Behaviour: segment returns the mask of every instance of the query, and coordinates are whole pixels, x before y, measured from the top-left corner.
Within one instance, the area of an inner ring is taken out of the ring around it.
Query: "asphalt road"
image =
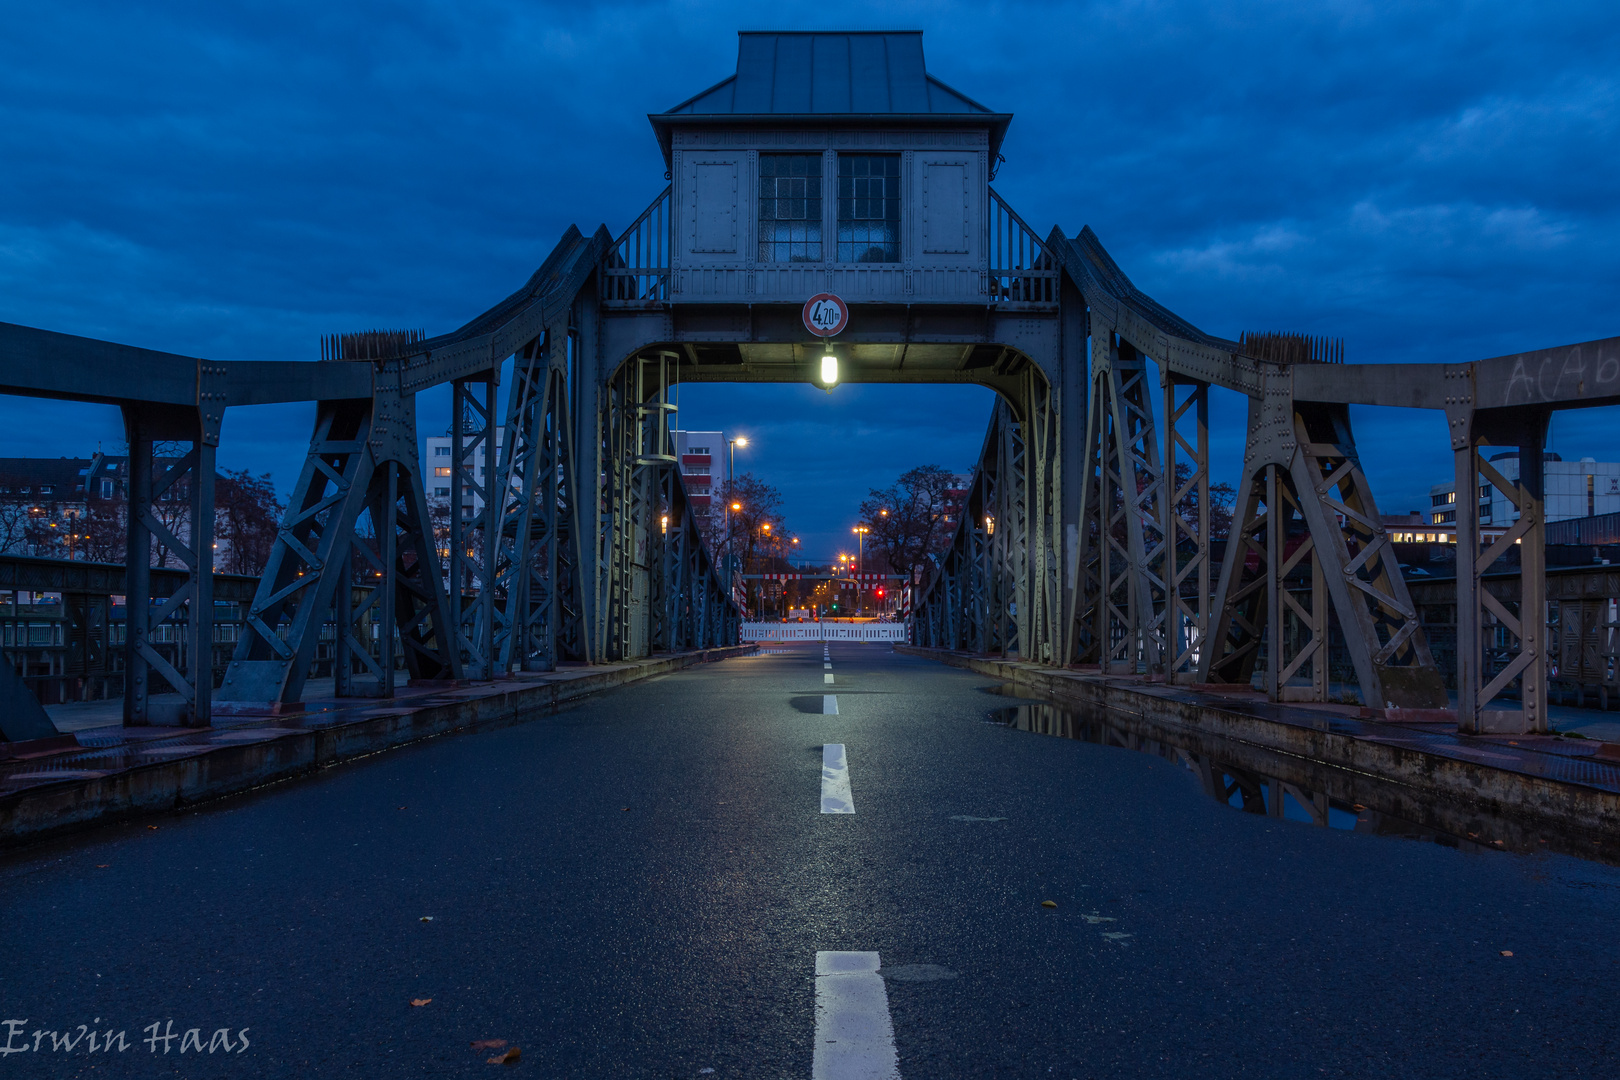
[[[541,1077],[811,1077],[819,951],[878,952],[901,1077],[1611,1077],[1620,1074],[1620,871],[1561,857],[1481,853],[1248,815],[1208,800],[1189,772],[1152,756],[1009,730],[984,721],[1008,701],[982,692],[990,680],[869,645],[833,645],[829,687],[819,645],[713,664],[614,692],[510,728],[438,739],[196,810],[102,830],[0,859],[0,1022],[0,1051],[0,1076],[402,1077],[491,1074],[490,1056],[521,1047],[514,1070]],[[854,814],[822,813],[823,746],[844,744]],[[83,1026],[126,1033],[129,1050],[51,1049],[50,1030],[71,1037]],[[148,1046],[147,1024],[182,1037]],[[190,1028],[205,1049],[180,1049]]]

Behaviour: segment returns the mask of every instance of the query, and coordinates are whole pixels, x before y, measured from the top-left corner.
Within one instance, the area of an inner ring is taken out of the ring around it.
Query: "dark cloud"
[[[736,28],[760,26],[757,4],[85,4],[10,6],[0,40],[0,318],[204,356],[314,358],[320,333],[372,325],[448,329],[505,295],[532,271],[567,225],[624,227],[663,186],[663,166],[645,119],[732,71]],[[997,187],[1034,227],[1092,225],[1139,286],[1207,330],[1292,329],[1343,336],[1353,361],[1465,360],[1616,333],[1620,272],[1614,162],[1620,159],[1620,21],[1612,3],[1139,3],[1103,4],[778,4],[772,26],[922,26],[932,72],[976,99],[1016,114]],[[966,469],[978,451],[989,394],[958,389],[843,388],[830,397],[805,389],[708,387],[686,400],[693,426],[752,426],[760,438],[756,463],[788,491],[791,519],[820,545],[837,544],[864,490],[923,460]],[[1435,417],[1367,411],[1355,414],[1363,453],[1386,509],[1414,508],[1451,467]],[[0,401],[17,452],[78,453],[121,436],[111,409]],[[223,460],[294,478],[307,435],[308,407],[243,411],[229,420]],[[1565,456],[1615,457],[1608,412],[1561,416],[1553,440]],[[1219,402],[1217,447],[1228,476],[1241,453],[1241,404]],[[424,427],[446,422],[444,395],[423,396]]]

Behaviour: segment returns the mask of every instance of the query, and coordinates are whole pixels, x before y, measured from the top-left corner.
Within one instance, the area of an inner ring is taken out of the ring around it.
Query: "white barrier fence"
[[[834,623],[812,622],[801,623],[745,622],[740,625],[742,643],[811,641],[907,642],[907,626],[903,623],[884,622],[864,623]]]

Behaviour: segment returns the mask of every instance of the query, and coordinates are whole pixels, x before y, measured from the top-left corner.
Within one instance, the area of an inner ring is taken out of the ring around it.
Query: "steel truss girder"
[[[1165,596],[1165,669],[1170,678],[1180,681],[1196,680],[1197,658],[1208,633],[1211,590],[1211,523],[1209,453],[1208,384],[1178,378],[1166,367],[1160,367],[1163,414],[1163,481],[1168,487],[1168,496],[1161,501]],[[1185,461],[1188,475],[1183,479],[1178,469]]]
[[[490,679],[495,671],[494,611],[497,544],[495,539],[502,506],[488,472],[493,464],[494,481],[500,481],[500,459],[493,419],[499,375],[498,367],[477,376],[456,380],[452,385],[452,428],[450,496],[447,521],[449,568],[447,590],[456,642],[466,678]],[[485,473],[478,472],[476,463],[481,450],[485,461]]]
[[[412,400],[406,395],[378,393],[373,399],[320,402],[310,449],[219,695],[220,700],[251,705],[291,704],[300,701],[324,623],[334,609],[339,631],[333,669],[338,693],[393,695],[394,634],[398,634],[408,675],[415,680],[460,678],[460,657],[451,640],[452,625],[420,472]],[[375,610],[380,614],[379,640],[373,645],[355,623]],[[376,680],[369,686],[355,682],[349,665],[358,661]],[[356,536],[364,515],[369,518],[374,537]],[[370,591],[355,607],[356,587]]]
[[[1147,382],[1147,357],[1105,324],[1093,322],[1092,376],[1086,452],[1096,465],[1088,464],[1082,498],[1082,583],[1096,588],[1095,599],[1084,597],[1075,608],[1091,620],[1090,633],[1079,635],[1084,650],[1106,671],[1126,673],[1162,673],[1169,646],[1166,639],[1167,574],[1166,485]]]
[[[568,390],[572,358],[572,334],[567,323],[558,323],[516,355],[494,492],[496,505],[492,525],[496,540],[492,572],[492,671],[505,674],[515,668],[540,671],[554,670],[561,659],[589,660],[579,597],[581,591],[571,417]]]
[[[596,633],[605,660],[635,659],[653,652],[736,644],[742,617],[699,531],[671,448],[670,421],[674,411],[670,393],[680,357],[664,349],[630,357],[609,379],[603,391],[600,423],[601,483],[598,499],[601,526],[597,584],[600,618]]]
[[[927,586],[921,590],[913,612],[915,637],[938,647],[1024,657],[1046,663],[1059,663],[1063,646],[1062,588],[1064,524],[1061,519],[1062,452],[1058,393],[1032,364],[1022,373],[1016,404],[1000,399],[993,411],[981,454],[969,484],[960,523]]]

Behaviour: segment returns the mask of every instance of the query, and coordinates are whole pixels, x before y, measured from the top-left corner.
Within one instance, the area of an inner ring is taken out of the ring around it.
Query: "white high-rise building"
[[[1574,462],[1564,461],[1555,453],[1547,452],[1543,454],[1545,515],[1547,523],[1620,511],[1620,463],[1596,461],[1588,456]],[[1506,525],[1518,520],[1518,512],[1504,494],[1493,485],[1482,483],[1477,493],[1480,525]],[[1432,486],[1429,519],[1436,526],[1456,522],[1456,483]],[[1518,450],[1508,449],[1489,456],[1490,464],[1510,482],[1519,479]]]

